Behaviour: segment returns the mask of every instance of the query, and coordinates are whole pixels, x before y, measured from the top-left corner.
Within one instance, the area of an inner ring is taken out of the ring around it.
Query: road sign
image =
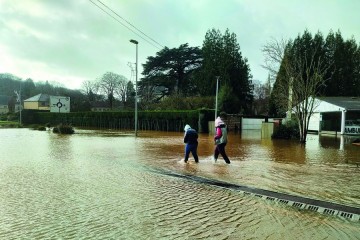
[[[53,112],[66,113],[70,112],[70,97],[58,96],[50,96],[50,112]]]

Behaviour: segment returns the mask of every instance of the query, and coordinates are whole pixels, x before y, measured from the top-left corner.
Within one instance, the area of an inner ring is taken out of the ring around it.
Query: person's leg
[[[216,163],[219,153],[218,145],[215,146],[214,155],[214,159]]]
[[[226,156],[225,148],[226,144],[219,144],[217,147],[219,152],[222,156],[227,164],[230,164],[230,161],[227,155]]]
[[[185,147],[185,156],[184,161],[187,162],[189,157],[190,152],[190,148],[189,144],[186,144]]]
[[[197,153],[197,148],[198,144],[193,144],[192,149],[192,151],[191,151],[196,163],[200,162],[199,161]]]

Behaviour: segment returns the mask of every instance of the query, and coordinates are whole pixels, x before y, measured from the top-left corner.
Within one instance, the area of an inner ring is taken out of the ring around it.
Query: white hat
[[[190,125],[186,124],[184,128],[184,130],[185,132],[191,128]]]
[[[217,118],[215,121],[215,127],[219,127],[221,125],[225,123],[220,119],[222,118],[218,117]]]

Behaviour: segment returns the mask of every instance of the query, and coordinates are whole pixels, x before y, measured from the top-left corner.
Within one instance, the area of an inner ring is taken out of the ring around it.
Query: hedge
[[[134,111],[108,112],[83,112],[61,113],[57,113],[32,111],[27,110],[24,122],[28,124],[50,124],[51,126],[55,126],[59,124],[70,124],[73,126],[87,128],[110,129],[133,130],[135,125],[134,115]],[[208,132],[207,122],[213,117],[214,111],[206,109],[201,110],[167,111],[138,111],[138,130],[145,130],[170,131],[183,131],[185,124],[188,124],[200,132]]]

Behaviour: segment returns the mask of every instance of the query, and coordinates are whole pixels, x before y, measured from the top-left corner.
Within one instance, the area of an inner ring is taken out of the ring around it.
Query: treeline
[[[191,47],[187,43],[172,49],[165,47],[153,56],[148,57],[146,62],[143,66],[142,78],[138,82],[139,107],[143,110],[166,109],[183,109],[214,108],[215,104],[215,100],[217,79],[219,79],[219,97],[218,110],[230,113],[243,113],[252,114],[253,88],[252,77],[248,63],[247,58],[243,57],[237,39],[236,35],[228,30],[223,34],[218,30],[212,29],[207,32],[202,47]],[[115,81],[104,81],[104,79],[111,79],[105,75],[101,78],[87,83],[89,89],[91,94],[101,92],[99,87],[103,83],[103,88],[107,89],[106,95],[110,102],[114,96],[122,96],[122,101],[126,102],[129,97],[133,99],[134,93],[130,85],[127,87],[123,94],[119,94],[112,90],[110,83]]]
[[[254,113],[253,101],[254,97],[254,86],[250,69],[247,58],[243,56],[235,34],[227,30],[223,33],[215,29],[210,29],[206,34],[202,47],[192,47],[185,43],[176,48],[171,49],[166,47],[147,59],[143,66],[142,78],[138,82],[139,110],[187,110],[205,108],[214,109],[217,79],[219,80],[218,105],[218,112],[250,114]],[[30,79],[23,81],[5,73],[0,80],[6,86],[4,90],[0,89],[0,94],[13,95],[14,89],[18,89],[21,82],[22,92],[22,100],[40,93],[55,95],[71,96],[71,111],[87,111],[97,103],[101,103],[102,107],[107,106],[109,110],[134,110],[135,90],[133,83],[121,75],[108,72],[93,80],[83,82],[82,91],[74,90],[69,90],[61,86],[54,86],[48,82],[35,83]],[[11,85],[9,81],[14,81]]]
[[[20,93],[21,90],[21,101],[34,96],[41,93],[46,94],[57,96],[69,96],[71,99],[71,107],[72,111],[90,111],[90,103],[85,95],[79,90],[72,90],[58,84],[52,84],[47,81],[43,82],[35,82],[29,78],[25,80],[20,79],[20,78],[8,73],[0,73],[0,95],[4,95],[13,98],[15,102],[17,97],[15,92]]]
[[[288,108],[289,85],[292,90],[293,105],[304,100],[304,96],[308,96],[313,95],[321,97],[328,96],[335,97],[339,96],[348,97],[360,97],[360,47],[353,37],[345,41],[339,30],[335,33],[331,31],[325,38],[322,33],[318,32],[313,36],[307,29],[302,35],[299,34],[294,40],[290,40],[286,45],[283,58],[281,60],[280,68],[276,70],[275,81],[270,100],[269,116],[284,116]],[[293,73],[290,76],[289,72]]]
[[[156,56],[149,56],[143,66],[142,78],[138,82],[139,110],[187,110],[205,108],[213,109],[215,105],[215,99],[217,79],[219,80],[218,110],[228,113],[257,114],[276,116],[284,115],[287,106],[279,100],[278,87],[282,85],[282,80],[288,77],[283,70],[284,65],[280,65],[276,70],[272,92],[269,98],[271,86],[269,82],[257,84],[253,80],[247,58],[243,56],[235,34],[227,30],[223,33],[216,29],[212,29],[206,32],[202,47],[192,47],[185,43],[176,48],[171,49],[166,47],[156,53]],[[22,80],[10,74],[0,74],[0,95],[15,96],[14,91],[21,88],[22,100],[40,93],[52,95],[62,95],[71,97],[71,111],[89,111],[94,104],[101,103],[114,110],[134,110],[135,90],[133,82],[118,74],[109,72],[93,80],[83,82],[82,90],[70,90],[58,84],[52,84],[48,82],[35,82],[31,79]],[[320,76],[327,80],[320,87],[319,96],[360,96],[360,54],[359,46],[354,39],[344,40],[339,31],[335,33],[331,32],[325,37],[319,32],[314,35],[306,31],[289,42],[288,55],[292,50],[293,55],[305,54],[314,50],[314,46],[321,46],[316,49],[317,58],[327,65],[325,76]],[[308,74],[305,70],[302,74]]]

